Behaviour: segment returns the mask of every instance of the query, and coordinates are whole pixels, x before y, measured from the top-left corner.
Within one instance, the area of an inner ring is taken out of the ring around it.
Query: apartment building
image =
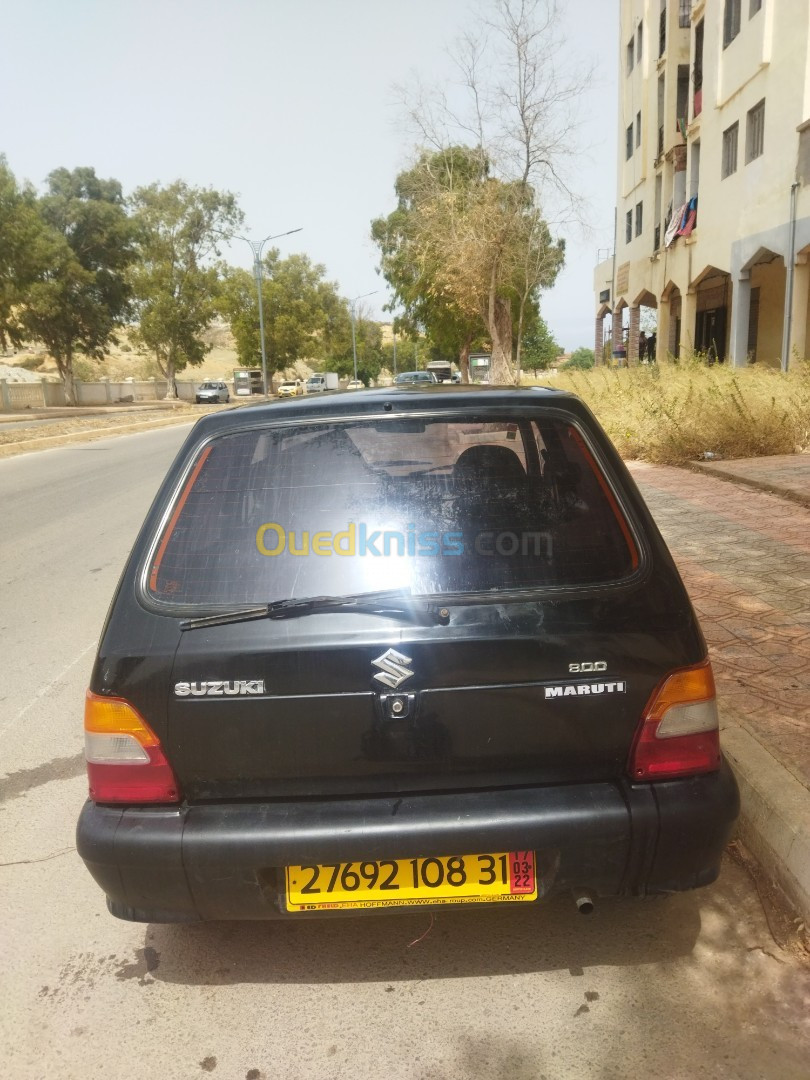
[[[626,353],[629,363],[639,359],[639,325],[655,326],[654,346],[658,358],[701,350],[739,366],[754,362],[782,368],[810,354],[810,8],[809,0],[621,0],[619,130],[615,255],[597,266],[594,281],[596,304],[595,348],[597,356]]]

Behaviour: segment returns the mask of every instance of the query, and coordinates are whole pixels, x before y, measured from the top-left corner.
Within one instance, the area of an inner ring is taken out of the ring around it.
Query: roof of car
[[[424,383],[341,391],[330,391],[318,395],[286,398],[271,402],[237,404],[228,409],[200,418],[194,430],[197,437],[251,424],[283,421],[340,418],[360,415],[401,414],[428,409],[432,411],[467,409],[474,405],[486,407],[517,407],[541,404],[552,404],[587,413],[583,403],[574,394],[547,387],[522,387]]]

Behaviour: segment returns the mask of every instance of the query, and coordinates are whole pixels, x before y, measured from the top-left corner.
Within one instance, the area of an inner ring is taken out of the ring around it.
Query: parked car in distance
[[[571,894],[584,913],[601,897],[667,894],[713,882],[740,806],[736,782],[721,753],[713,676],[703,636],[676,567],[624,463],[587,407],[572,394],[539,388],[449,386],[428,395],[417,385],[293,399],[203,415],[180,449],[135,542],[104,626],[86,700],[85,731],[89,794],[78,823],[77,848],[116,917],[145,922],[318,917],[421,906],[446,912],[452,904],[542,904],[551,894]]]
[[[278,387],[277,394],[278,398],[300,396],[304,394],[304,386],[302,380],[296,379],[283,381]]]
[[[360,380],[351,380],[347,383],[346,390],[356,390],[365,389],[365,384]]]
[[[416,385],[421,384],[426,385],[437,384],[438,380],[432,371],[410,371],[398,374],[394,380],[394,385]]]
[[[208,404],[215,403],[228,403],[230,399],[229,391],[226,382],[205,381],[199,386],[195,393],[195,402]]]
[[[331,372],[315,373],[306,381],[306,392],[309,394],[323,392],[330,390],[336,390],[339,386],[339,382],[337,373]]]

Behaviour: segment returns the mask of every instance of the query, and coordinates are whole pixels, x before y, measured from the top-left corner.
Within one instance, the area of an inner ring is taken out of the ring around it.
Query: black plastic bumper
[[[294,802],[196,805],[179,808],[115,808],[85,804],[77,827],[77,848],[92,875],[106,893],[110,910],[121,918],[159,922],[290,917],[284,908],[284,865],[481,853],[502,850],[532,849],[537,852],[540,896],[580,887],[602,896],[680,891],[708,884],[716,878],[722,854],[740,807],[737,784],[727,763],[719,772],[698,778],[640,785],[607,783],[396,797]]]

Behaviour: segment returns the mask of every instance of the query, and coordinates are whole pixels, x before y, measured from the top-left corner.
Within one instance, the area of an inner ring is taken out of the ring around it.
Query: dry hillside
[[[106,377],[115,381],[130,377],[142,379],[160,376],[154,357],[133,343],[127,330],[119,332],[117,345],[112,346],[103,361],[95,361],[79,355],[75,361],[76,376],[80,379],[90,381]],[[232,376],[233,369],[239,366],[234,342],[229,326],[225,323],[214,323],[204,335],[206,342],[212,346],[202,365],[182,372],[178,377],[201,381],[207,378],[229,380]],[[58,378],[56,363],[40,345],[23,346],[0,355],[2,362],[15,367],[22,367],[40,376]],[[299,364],[298,376],[307,376],[311,369],[305,364]]]

